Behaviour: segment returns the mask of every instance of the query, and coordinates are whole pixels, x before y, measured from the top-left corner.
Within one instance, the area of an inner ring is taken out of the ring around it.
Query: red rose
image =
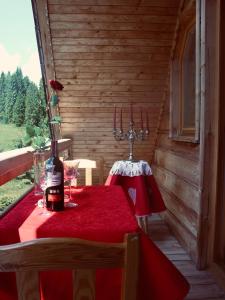
[[[49,80],[49,83],[52,89],[55,90],[59,90],[59,91],[63,90],[64,86],[59,82],[55,80]]]

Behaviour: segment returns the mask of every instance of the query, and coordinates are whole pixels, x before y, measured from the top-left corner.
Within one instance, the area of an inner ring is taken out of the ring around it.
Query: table
[[[151,169],[147,161],[141,160],[137,161],[121,160],[115,162],[112,167],[110,171],[109,175],[106,181],[105,185],[121,185],[124,189],[130,199],[131,199],[134,206],[134,211],[141,226],[148,233],[147,222],[147,217],[153,213],[161,212],[165,210],[166,208]]]
[[[140,269],[138,291],[138,300],[182,300],[187,293],[189,288],[188,283],[180,273],[153,243],[139,228],[135,218],[132,213],[125,194],[121,187],[117,186],[91,186],[85,187],[73,188],[72,195],[79,206],[74,208],[66,208],[63,212],[51,213],[47,216],[40,213],[42,209],[35,206],[37,198],[32,191],[24,198],[0,220],[0,244],[8,244],[16,242],[29,240],[42,237],[76,237],[90,240],[108,242],[122,242],[125,233],[134,232],[140,232]],[[59,300],[63,299],[70,300],[72,292],[71,272],[67,271],[61,272],[42,272],[41,276],[42,284],[42,299],[53,300]],[[97,272],[96,291],[96,296],[97,300],[118,300],[120,291],[121,270],[117,269],[115,270],[100,270]],[[9,300],[13,300],[17,299],[16,295],[15,280],[14,274],[0,273],[0,299]],[[113,292],[108,293],[109,290]]]

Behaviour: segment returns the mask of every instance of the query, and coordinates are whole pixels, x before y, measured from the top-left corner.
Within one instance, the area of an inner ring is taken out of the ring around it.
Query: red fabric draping
[[[164,211],[166,208],[160,192],[158,188],[157,184],[153,175],[143,175],[135,176],[129,177],[131,176],[113,175],[109,175],[106,181],[105,185],[109,186],[112,185],[118,185],[122,186],[127,195],[130,197],[128,192],[130,188],[135,189],[136,193],[136,199],[134,202],[134,208],[136,216],[143,216],[158,212]]]
[[[73,189],[73,195],[74,199],[79,205],[74,208],[67,208],[62,212],[45,215],[41,214],[43,209],[38,208],[35,204],[37,199],[31,192],[23,199],[6,215],[0,221],[0,244],[8,244],[16,242],[29,240],[42,237],[77,237],[91,240],[109,242],[122,242],[125,233],[140,231],[133,215],[126,197],[121,187],[115,186],[98,186],[94,187],[86,187]],[[138,296],[138,300],[180,300],[184,298],[189,288],[188,283],[180,273],[144,233],[141,232],[140,247],[141,251],[140,256],[140,270]],[[71,273],[66,271],[64,272],[43,272],[41,275],[42,299],[51,300],[72,299],[72,286]],[[96,294],[97,300],[119,300],[120,294],[121,270],[116,269],[108,271],[104,270],[97,271],[97,287]],[[0,299],[5,300],[17,300],[14,274],[0,273]]]

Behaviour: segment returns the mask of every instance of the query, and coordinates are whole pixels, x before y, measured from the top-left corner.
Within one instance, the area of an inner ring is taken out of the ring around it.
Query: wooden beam
[[[200,205],[199,228],[199,235],[197,243],[198,247],[198,256],[197,267],[200,269],[206,268],[208,264],[208,253],[211,246],[210,244],[213,244],[212,233],[213,228],[216,196],[217,172],[218,144],[218,125],[219,103],[218,99],[219,87],[219,31],[219,0],[214,1],[208,0],[210,1],[203,0],[205,1],[198,1],[199,5],[199,9],[201,16],[201,60],[200,64],[201,72],[201,107],[200,150]]]
[[[48,10],[48,5],[47,0],[32,0],[33,8],[35,23],[39,45],[39,51],[41,63],[43,63],[43,65],[46,77],[47,82],[46,83],[47,85],[48,80],[55,78],[54,73],[54,65],[52,48],[51,35],[49,23]]]

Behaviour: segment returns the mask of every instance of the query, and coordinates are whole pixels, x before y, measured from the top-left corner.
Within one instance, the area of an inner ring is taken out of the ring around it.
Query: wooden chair
[[[138,276],[139,243],[137,234],[127,234],[123,243],[102,243],[72,238],[42,238],[26,242],[3,246],[0,246],[0,272],[16,272],[18,296],[18,300],[39,300],[39,279],[38,272],[45,270],[56,270],[65,269],[72,270],[73,274],[73,300],[83,299],[84,295],[86,300],[95,300],[95,270],[99,268],[123,268],[123,278],[121,296],[122,300],[136,300],[136,291]]]
[[[85,185],[92,185],[93,183],[93,169],[97,169],[98,173],[98,182],[99,184],[103,184],[104,177],[103,173],[104,175],[103,167],[104,169],[103,163],[103,159],[94,160],[86,159],[74,159],[73,161],[74,163],[78,163],[79,161],[78,169],[85,169]],[[75,183],[77,186],[77,181]],[[79,181],[79,178],[78,179]]]

